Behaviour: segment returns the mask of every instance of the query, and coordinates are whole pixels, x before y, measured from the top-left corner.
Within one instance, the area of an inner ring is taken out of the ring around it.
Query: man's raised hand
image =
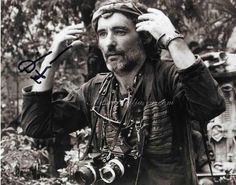
[[[60,51],[62,47],[66,45],[67,42],[70,42],[72,46],[82,45],[83,43],[80,39],[81,34],[84,34],[84,29],[85,31],[84,24],[82,23],[78,24],[65,27],[64,29],[57,34],[55,36],[53,40],[52,46],[51,49],[53,51]]]
[[[138,17],[138,19],[140,22],[136,24],[136,31],[140,32],[141,31],[146,31],[150,33],[156,40],[161,42],[162,37],[165,35],[171,35],[175,32],[175,28],[168,17],[161,11],[157,9],[151,8],[149,8],[147,9],[148,13],[143,14]]]

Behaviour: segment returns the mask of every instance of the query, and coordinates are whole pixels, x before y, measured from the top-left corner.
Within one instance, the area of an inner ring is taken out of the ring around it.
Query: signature
[[[50,51],[42,56],[38,58],[35,60],[30,60],[30,59],[22,61],[18,64],[18,68],[20,72],[23,72],[30,73],[34,71],[36,72],[36,75],[32,76],[29,77],[34,80],[36,83],[41,84],[42,81],[39,79],[44,79],[47,77],[44,75],[47,70],[52,67],[51,64],[52,64],[65,52],[73,46],[71,45],[70,45],[67,47],[62,51],[49,63],[51,65],[46,66],[41,73],[36,69],[36,63],[39,61],[52,53],[52,51]]]

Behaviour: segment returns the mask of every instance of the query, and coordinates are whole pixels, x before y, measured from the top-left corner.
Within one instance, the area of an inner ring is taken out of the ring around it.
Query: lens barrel
[[[115,158],[115,159],[110,160],[103,168],[99,169],[100,176],[103,181],[107,183],[112,183],[115,179],[123,176],[125,171],[124,167],[122,163],[119,159]]]
[[[82,167],[74,174],[75,181],[76,180],[80,185],[80,183],[91,184],[96,183],[94,182],[98,179],[97,178],[96,168],[95,168],[91,165],[86,165]]]

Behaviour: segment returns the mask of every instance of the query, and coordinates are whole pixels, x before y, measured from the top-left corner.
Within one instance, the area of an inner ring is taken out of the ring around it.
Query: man
[[[108,153],[116,159],[122,158],[125,167],[123,176],[118,178],[123,172],[118,170],[117,177],[112,184],[172,185],[197,184],[193,152],[191,127],[187,119],[195,119],[199,121],[208,121],[225,110],[224,101],[216,84],[206,67],[202,64],[201,59],[194,56],[185,43],[182,35],[177,32],[168,17],[159,10],[151,8],[146,9],[142,4],[123,1],[113,3],[110,1],[103,4],[93,13],[92,25],[97,35],[98,45],[101,50],[107,67],[112,72],[108,74],[100,74],[83,85],[78,92],[71,93],[62,101],[51,102],[51,91],[53,84],[53,80],[56,69],[56,62],[46,73],[47,78],[43,82],[24,89],[24,100],[22,120],[26,134],[35,137],[48,137],[65,133],[69,133],[88,125],[93,128],[92,134],[93,138],[92,152]],[[42,70],[62,50],[65,41],[76,39],[76,34],[83,32],[81,24],[65,28],[55,39],[51,47],[52,55],[47,56],[42,64]],[[151,55],[149,50],[156,46],[168,49],[175,63],[162,62],[155,54]],[[104,182],[111,182],[113,177],[107,177],[105,171],[99,170],[104,172]],[[72,46],[82,42],[77,40],[72,42]]]

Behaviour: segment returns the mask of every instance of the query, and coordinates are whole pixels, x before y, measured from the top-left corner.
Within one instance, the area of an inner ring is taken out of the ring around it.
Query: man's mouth
[[[106,55],[107,60],[109,58],[115,58],[122,55],[124,53],[120,52],[108,52]]]
[[[108,56],[107,60],[108,58],[108,61],[113,62],[113,61],[117,61],[121,55],[112,55]]]

